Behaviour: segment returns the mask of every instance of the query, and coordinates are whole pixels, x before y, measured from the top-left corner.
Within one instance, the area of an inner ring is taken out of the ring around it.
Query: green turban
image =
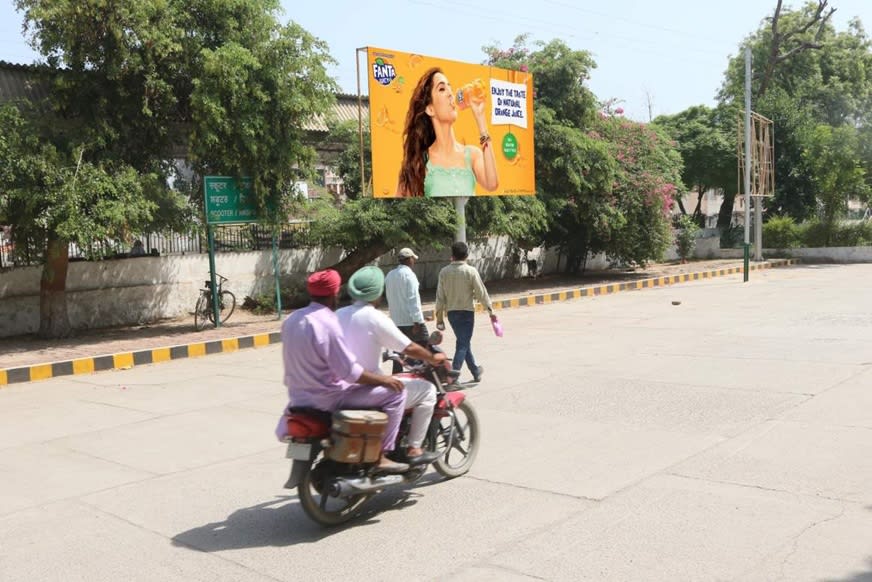
[[[352,299],[366,302],[370,302],[374,301],[380,297],[383,291],[385,278],[381,269],[375,266],[366,266],[356,271],[349,279],[347,285],[347,289],[349,294]]]

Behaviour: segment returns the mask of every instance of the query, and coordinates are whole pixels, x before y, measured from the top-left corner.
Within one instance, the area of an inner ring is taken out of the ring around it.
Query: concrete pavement
[[[504,311],[505,337],[495,338],[480,316],[472,346],[487,372],[481,385],[469,393],[483,424],[482,450],[470,474],[448,482],[431,473],[415,487],[390,489],[373,500],[371,514],[343,529],[323,530],[304,518],[294,493],[281,489],[289,467],[271,432],[284,401],[278,345],[125,370],[11,385],[0,392],[0,576],[4,580],[474,580],[871,580],[872,572],[872,321],[867,305],[872,292],[872,265],[809,265],[760,272],[744,285],[739,274],[674,286]]]

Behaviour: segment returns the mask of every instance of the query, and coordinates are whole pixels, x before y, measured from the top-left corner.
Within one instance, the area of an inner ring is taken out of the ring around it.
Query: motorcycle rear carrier
[[[341,410],[333,413],[331,431],[332,446],[326,451],[326,457],[338,462],[356,464],[377,462],[381,452],[381,442],[387,423],[388,418],[386,414],[379,411],[365,410]]]

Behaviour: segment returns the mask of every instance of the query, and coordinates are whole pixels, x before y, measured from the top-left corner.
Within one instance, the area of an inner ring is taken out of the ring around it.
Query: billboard
[[[533,103],[533,82],[530,73],[370,47],[366,49],[372,147],[372,180],[374,197],[387,198],[420,196],[439,197],[535,194]]]

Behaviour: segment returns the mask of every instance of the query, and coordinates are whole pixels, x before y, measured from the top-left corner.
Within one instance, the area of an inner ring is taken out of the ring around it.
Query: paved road
[[[494,338],[481,316],[473,344],[488,373],[472,397],[484,423],[484,445],[471,475],[445,483],[432,476],[414,488],[390,490],[375,500],[376,513],[347,528],[324,531],[304,518],[294,494],[281,489],[288,467],[270,432],[283,402],[277,346],[129,370],[15,385],[0,391],[0,579],[5,581],[230,580],[689,580],[872,580],[872,265],[795,267],[756,273],[747,285],[738,276],[503,312],[506,337]]]

